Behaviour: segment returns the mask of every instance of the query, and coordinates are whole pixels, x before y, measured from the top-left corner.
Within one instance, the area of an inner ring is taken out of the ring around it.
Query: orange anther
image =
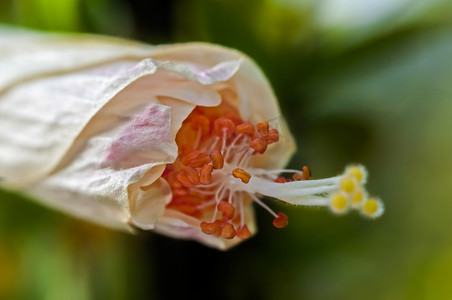
[[[244,122],[246,123],[242,123],[236,126],[236,134],[239,135],[241,134],[246,135],[251,137],[254,136],[255,132],[255,129],[253,125],[249,122]]]
[[[233,218],[235,214],[235,208],[233,205],[226,201],[220,201],[217,206],[218,210],[222,212],[223,214],[223,218],[229,220]]]
[[[189,195],[191,198],[189,199],[193,199],[193,197],[196,197],[200,201],[199,203],[207,199],[209,200],[211,199],[208,195],[191,190],[189,190]]]
[[[184,188],[184,187],[179,180],[178,181],[176,174],[175,177],[176,178],[174,182],[171,185],[171,186],[173,189],[180,188]]]
[[[251,237],[251,233],[248,228],[246,224],[244,225],[239,227],[237,231],[237,236],[242,239],[249,239],[247,238]]]
[[[248,183],[251,177],[251,175],[242,169],[238,168],[237,168],[232,171],[232,175],[236,178],[240,178],[243,183]]]
[[[249,146],[255,150],[257,152],[261,154],[263,154],[267,148],[267,141],[261,138],[254,138],[249,144]]]
[[[296,181],[298,181],[305,180],[303,174],[299,173],[294,173],[296,174],[293,174],[292,178]]]
[[[274,217],[273,224],[275,227],[280,229],[286,227],[288,224],[288,217],[283,213],[278,211],[276,219]]]
[[[310,180],[311,178],[311,172],[309,168],[310,167],[304,166],[303,165],[302,172],[303,173],[299,173],[295,174],[292,176],[294,180],[298,181],[305,180]]]
[[[233,134],[235,130],[235,126],[234,122],[230,119],[226,118],[219,118],[214,121],[214,126],[215,134],[222,137],[225,132],[228,138],[229,137]]]
[[[185,214],[193,216],[198,216],[200,212],[195,206],[187,204],[179,204],[181,205],[175,204],[177,205],[171,205],[170,207],[173,209],[175,209]]]
[[[188,195],[188,190],[184,188],[173,188],[172,191],[173,196],[184,196]]]
[[[183,186],[188,188],[193,187],[193,185],[189,180],[186,175],[183,171],[177,174],[177,176],[178,181],[183,185]]]
[[[189,165],[196,168],[201,167],[211,162],[210,156],[206,153],[200,153],[197,157],[191,160],[190,159]]]
[[[181,188],[183,187],[181,183],[178,181],[176,172],[174,171],[170,171],[169,173],[168,171],[166,178],[165,178],[172,188]]]
[[[274,181],[277,183],[285,183],[286,182],[286,178],[282,176],[280,177],[279,177]]]
[[[197,157],[201,152],[197,150],[194,150],[190,152],[189,153],[182,156],[181,161],[183,164],[188,165],[190,161],[191,160]]]
[[[213,170],[213,167],[209,165],[205,165],[201,168],[200,173],[200,182],[205,185],[209,184],[212,182],[212,178],[211,174]]]
[[[269,126],[268,122],[264,121],[265,122],[258,123],[257,126],[257,131],[264,137],[266,137],[268,135],[269,131]]]
[[[185,154],[181,160],[182,164],[196,168],[201,167],[209,163],[211,159],[210,160],[210,156],[206,153],[195,150],[186,155]]]
[[[170,203],[173,204],[178,204],[178,205],[182,204],[195,206],[200,204],[204,201],[203,200],[202,198],[195,195],[185,195],[183,196],[175,196]]]
[[[310,168],[306,166],[303,166],[302,170],[303,172],[303,179],[306,180],[310,180],[311,178],[312,173],[311,172]]]
[[[209,133],[210,129],[210,121],[206,116],[202,115],[197,115],[193,117],[190,123],[191,123],[191,125],[192,129],[196,130],[201,129],[201,133],[204,135]]]
[[[181,156],[181,157],[187,155],[187,153],[191,152],[192,150],[193,152],[193,146],[191,142],[189,143],[191,144],[185,144],[187,143],[179,145],[179,152]]]
[[[187,177],[190,182],[194,185],[196,185],[200,183],[200,180],[199,175],[196,169],[190,166],[189,166],[184,169],[186,177]]]
[[[202,231],[207,234],[216,234],[220,232],[221,228],[221,221],[217,220],[216,221],[212,223],[202,222],[200,225]]]
[[[213,167],[216,169],[220,169],[223,168],[224,162],[224,158],[220,151],[216,150],[213,150],[210,155]]]
[[[268,134],[267,139],[268,144],[271,144],[279,141],[279,133],[277,129],[271,129]]]
[[[236,233],[236,232],[233,225],[231,223],[227,223],[223,225],[221,232],[221,236],[226,239],[231,239],[235,237]]]

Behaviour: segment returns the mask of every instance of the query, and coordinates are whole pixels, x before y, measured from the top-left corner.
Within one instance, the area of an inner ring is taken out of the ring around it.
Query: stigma
[[[276,212],[260,199],[264,198],[273,198],[288,204],[300,206],[325,206],[333,213],[341,215],[355,209],[369,219],[378,217],[383,213],[384,207],[380,199],[368,196],[365,186],[367,179],[367,170],[361,165],[353,165],[346,167],[342,174],[324,179],[312,179],[310,167],[304,166],[300,170],[288,169],[269,170],[252,167],[252,158],[257,155],[263,155],[272,144],[279,142],[279,132],[265,121],[255,124],[241,120],[236,109],[224,103],[217,108],[197,107],[183,123],[176,137],[179,153],[175,162],[167,165],[162,177],[169,183],[173,197],[166,207],[191,216],[199,220],[199,228],[204,234],[213,235],[226,239],[240,238],[245,240],[251,236],[243,208],[254,203],[268,211],[273,218],[274,228],[285,228],[288,224],[288,217],[282,212]],[[280,174],[292,174],[289,176],[280,176]]]

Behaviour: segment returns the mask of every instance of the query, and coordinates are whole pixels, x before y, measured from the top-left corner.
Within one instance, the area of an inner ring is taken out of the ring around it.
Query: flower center
[[[311,180],[311,171],[307,166],[300,170],[267,170],[251,167],[249,163],[252,156],[265,153],[269,145],[279,141],[278,130],[270,128],[268,123],[264,121],[255,125],[241,120],[235,108],[224,103],[215,108],[197,107],[183,123],[176,137],[176,142],[179,148],[179,154],[175,162],[166,166],[163,176],[171,187],[173,196],[168,208],[177,210],[200,220],[200,228],[206,234],[211,234],[228,239],[236,237],[243,239],[249,238],[251,234],[245,219],[244,207],[254,201],[274,216],[273,225],[277,228],[284,228],[288,223],[288,217],[281,212],[276,213],[257,197],[261,195],[276,198],[291,204],[302,205],[329,206],[332,212],[340,214],[346,212],[350,207],[359,209],[367,216],[374,217],[382,213],[381,201],[371,198],[372,204],[365,205],[367,198],[363,185],[366,179],[365,169],[360,166],[348,167],[343,175],[321,180]],[[278,177],[278,173],[293,173],[292,178]]]

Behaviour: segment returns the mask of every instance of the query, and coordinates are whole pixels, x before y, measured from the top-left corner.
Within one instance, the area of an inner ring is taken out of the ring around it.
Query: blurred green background
[[[343,217],[333,216],[324,209],[280,207],[289,216],[290,226],[283,230],[273,229],[270,216],[257,206],[259,235],[225,253],[190,242],[179,241],[148,233],[133,236],[98,227],[46,209],[16,194],[0,191],[0,299],[347,299],[452,299],[452,115],[452,1],[432,0],[190,0],[168,1],[84,0],[0,0],[0,22],[45,30],[92,32],[136,39],[152,44],[199,40],[217,43],[239,49],[253,57],[268,76],[281,103],[282,111],[297,139],[299,150],[290,167],[310,166],[316,178],[332,176],[342,171],[349,162],[362,162],[370,172],[369,190],[381,196],[385,203],[386,213],[377,221],[368,221],[354,214]]]

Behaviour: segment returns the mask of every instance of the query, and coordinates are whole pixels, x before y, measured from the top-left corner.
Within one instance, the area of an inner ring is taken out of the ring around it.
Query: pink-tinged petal
[[[174,141],[171,130],[171,108],[160,104],[152,104],[133,120],[119,135],[112,143],[106,152],[106,160],[110,163],[113,168],[120,169],[133,167],[148,163],[164,162],[169,160],[169,156],[174,157],[177,152],[177,146]]]

